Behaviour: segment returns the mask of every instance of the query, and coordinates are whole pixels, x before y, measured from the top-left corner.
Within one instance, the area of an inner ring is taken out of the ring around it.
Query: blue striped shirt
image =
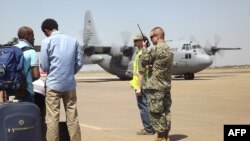
[[[43,40],[41,48],[40,59],[40,66],[42,70],[47,72],[48,74],[46,80],[46,86],[54,90],[63,92],[66,91],[74,90],[76,87],[76,82],[74,76],[81,68],[83,65],[83,54],[81,49],[77,40],[73,38],[59,32],[60,31],[54,31],[56,32],[52,32],[51,36]]]

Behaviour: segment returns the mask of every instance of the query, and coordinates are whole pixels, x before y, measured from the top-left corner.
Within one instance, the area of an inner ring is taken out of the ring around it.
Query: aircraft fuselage
[[[171,47],[174,54],[174,58],[172,72],[173,75],[184,75],[185,80],[186,79],[193,79],[194,77],[194,73],[196,73],[206,68],[212,64],[212,58],[201,48],[199,44],[185,42],[183,41],[178,41],[176,42],[168,42],[168,45]],[[105,54],[97,53],[99,54],[94,54],[89,57],[88,55],[85,60],[88,61],[85,63],[91,63],[89,64],[95,63],[99,65],[105,70],[110,73],[116,75],[120,78],[122,79],[126,79],[132,76],[131,73],[133,72],[132,69],[132,63],[133,59],[132,55],[127,57],[122,55],[116,56],[111,56],[111,54]]]

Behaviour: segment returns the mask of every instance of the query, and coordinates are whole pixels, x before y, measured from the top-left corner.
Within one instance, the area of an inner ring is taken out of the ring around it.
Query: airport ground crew
[[[137,47],[136,55],[134,60],[133,63],[133,78],[130,82],[131,85],[135,91],[137,102],[138,107],[140,111],[141,120],[144,128],[137,132],[137,135],[152,135],[155,133],[151,124],[148,108],[147,102],[147,98],[143,89],[143,87],[145,80],[146,76],[145,78],[146,73],[144,68],[143,68],[141,64],[140,57],[142,52],[143,44],[143,38],[141,34],[137,34],[133,36],[134,44],[135,47]]]
[[[141,59],[142,61],[142,66],[149,69],[148,79],[147,79],[145,87],[145,91],[148,98],[148,105],[151,118],[152,125],[154,129],[157,133],[157,137],[154,141],[167,141],[169,133],[171,127],[170,108],[172,103],[170,89],[171,91],[171,79],[172,69],[171,71],[173,60],[173,54],[171,50],[164,40],[165,33],[161,27],[156,27],[151,30],[150,38],[154,46],[156,47],[152,50],[148,50],[144,48],[142,51]]]

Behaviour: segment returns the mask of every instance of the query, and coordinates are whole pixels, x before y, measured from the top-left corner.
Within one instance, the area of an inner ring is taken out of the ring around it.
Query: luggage
[[[3,45],[5,46],[0,46],[0,90],[6,90],[10,92],[12,90],[16,94],[17,90],[20,96],[22,96],[27,93],[26,89],[27,85],[26,79],[26,75],[31,70],[31,66],[26,73],[23,69],[24,65],[24,59],[23,52],[27,51],[28,50],[35,49],[31,47],[24,47],[21,49],[15,46],[11,45]]]
[[[0,89],[4,90],[11,89],[18,89],[21,85],[22,81],[24,78],[23,73],[23,69],[24,59],[22,50],[20,48],[13,46],[0,46]]]
[[[41,122],[40,111],[38,107],[34,104],[29,102],[6,102],[0,104],[0,141],[42,141],[41,128]]]

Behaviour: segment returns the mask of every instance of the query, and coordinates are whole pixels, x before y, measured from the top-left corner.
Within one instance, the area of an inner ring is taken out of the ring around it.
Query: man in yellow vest
[[[133,78],[130,82],[131,85],[135,91],[137,102],[138,107],[140,111],[140,114],[142,122],[144,128],[137,132],[137,135],[153,135],[155,132],[152,127],[148,109],[147,98],[144,92],[143,88],[144,82],[145,84],[146,76],[144,75],[147,75],[145,68],[143,68],[141,64],[140,57],[142,53],[143,44],[143,38],[141,34],[137,34],[133,36],[134,44],[138,49],[136,52],[136,55],[133,62]]]

